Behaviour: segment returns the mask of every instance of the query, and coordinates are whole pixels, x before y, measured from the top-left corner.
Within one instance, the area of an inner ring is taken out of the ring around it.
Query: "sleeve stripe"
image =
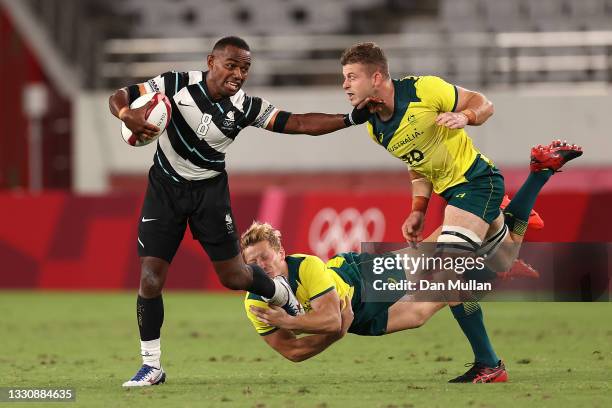
[[[270,330],[262,333],[259,333],[260,336],[265,336],[273,333],[279,329],[278,327],[275,327]]]
[[[172,72],[166,72],[161,75],[164,84],[165,94],[170,98],[174,96],[175,83],[176,78],[173,74]]]
[[[259,115],[262,103],[261,99],[256,97],[252,97],[251,100],[252,101],[249,110],[245,116],[246,116],[246,121],[247,125],[253,125],[253,123],[257,118],[258,114]]]
[[[318,294],[310,298],[310,302],[311,301],[331,291],[335,289],[335,287],[333,286],[331,286]]]
[[[456,106],[457,108],[458,98],[458,91],[456,85],[453,85],[454,91],[454,95],[455,97],[453,106],[451,110],[451,112],[455,112]]]

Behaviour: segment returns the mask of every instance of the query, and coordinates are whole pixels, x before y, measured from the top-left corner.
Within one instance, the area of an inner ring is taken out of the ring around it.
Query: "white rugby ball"
[[[151,124],[156,126],[161,130],[154,137],[144,140],[140,140],[122,121],[121,130],[122,136],[126,143],[132,146],[138,147],[146,145],[156,140],[165,130],[171,118],[171,105],[169,99],[162,93],[156,92],[142,95],[133,101],[130,105],[130,109],[140,108],[150,101],[152,101],[152,103],[145,113],[145,120]]]

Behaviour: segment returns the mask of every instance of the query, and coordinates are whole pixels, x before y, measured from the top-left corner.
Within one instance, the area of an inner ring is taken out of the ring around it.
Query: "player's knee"
[[[164,279],[163,278],[163,271],[156,268],[152,268],[143,266],[141,271],[140,288],[143,293],[147,296],[150,297],[158,296],[161,292],[163,288]]]

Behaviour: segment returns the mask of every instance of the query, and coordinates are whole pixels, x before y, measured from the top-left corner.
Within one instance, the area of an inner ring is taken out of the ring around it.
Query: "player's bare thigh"
[[[439,310],[447,305],[446,303],[440,302],[425,302],[403,301],[398,301],[389,308],[388,313],[388,317],[386,333],[390,333],[420,327],[432,316]]]
[[[482,241],[489,230],[489,224],[479,217],[467,211],[451,205],[446,205],[443,223],[444,226],[458,226],[469,230],[476,234]]]

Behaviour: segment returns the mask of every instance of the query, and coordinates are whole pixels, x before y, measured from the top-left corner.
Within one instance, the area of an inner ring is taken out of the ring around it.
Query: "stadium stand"
[[[430,1],[408,0],[312,0],[308,2],[293,0],[230,1],[192,0],[0,0],[7,9],[5,22],[19,10],[19,32],[28,34],[18,42],[31,46],[17,59],[0,61],[0,68],[9,73],[35,55],[38,60],[37,77],[16,79],[15,90],[27,82],[41,79],[50,84],[52,103],[64,123],[70,123],[70,103],[78,94],[107,91],[171,70],[201,69],[203,57],[220,36],[233,33],[245,36],[254,51],[255,60],[248,87],[307,86],[338,86],[339,70],[338,57],[344,48],[356,42],[374,40],[386,50],[393,75],[414,74],[434,74],[467,87],[495,91],[533,89],[534,85],[548,87],[584,85],[590,89],[605,89],[612,81],[612,0],[442,0]],[[14,162],[1,178],[0,184],[6,186],[24,185],[26,146],[10,139],[5,145],[5,163]],[[56,166],[57,181],[45,183],[60,188],[69,186],[70,143],[64,142],[61,153],[44,161]],[[46,133],[68,134],[70,126],[43,126]],[[60,145],[45,135],[45,152]],[[27,130],[27,119],[20,116],[14,126]],[[17,118],[21,107],[15,104],[8,110]],[[15,42],[11,34],[2,39],[7,46]]]
[[[261,0],[256,3],[243,0],[221,2],[210,0],[137,0],[115,1],[87,0],[27,0],[27,4],[54,41],[64,58],[79,74],[82,88],[113,88],[127,81],[140,80],[167,69],[194,69],[200,65],[202,56],[217,37],[230,33],[247,36],[257,53],[256,74],[251,81],[251,85],[328,85],[337,82],[337,57],[343,48],[355,41],[371,38],[360,34],[386,34],[378,37],[388,51],[390,60],[410,60],[401,63],[397,72],[434,73],[468,86],[484,86],[500,82],[510,85],[536,82],[611,81],[610,35],[604,43],[594,45],[584,33],[610,30],[612,26],[612,0],[464,0],[410,1],[378,0],[364,1],[316,0],[305,2],[290,0]],[[549,33],[569,33],[575,40],[572,45],[554,44],[539,44],[539,35]],[[509,46],[503,44],[503,36],[508,33],[529,33]]]

